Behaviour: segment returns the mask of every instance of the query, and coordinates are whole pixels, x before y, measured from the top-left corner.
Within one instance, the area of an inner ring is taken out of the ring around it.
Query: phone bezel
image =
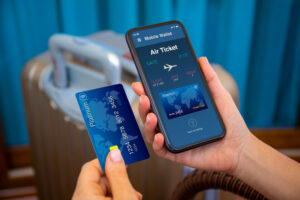
[[[134,28],[127,31],[126,36],[126,41],[135,64],[146,93],[150,99],[150,103],[153,110],[157,117],[159,127],[165,138],[165,143],[170,152],[177,153],[181,152],[207,144],[221,139],[225,136],[226,132],[224,123],[212,97],[211,93],[208,87],[207,82],[203,74],[203,72],[198,61],[195,53],[188,36],[185,28],[183,24],[176,20],[150,25]],[[212,101],[212,103],[222,127],[223,132],[219,135],[205,140],[203,140],[183,146],[179,148],[174,147],[171,143],[161,118],[161,115],[156,104],[154,100],[153,95],[145,75],[141,62],[139,58],[135,47],[131,38],[131,33],[135,31],[148,29],[150,28],[157,27],[170,24],[175,24],[173,23],[178,23],[181,27],[184,33],[187,40],[193,56],[198,66],[198,69],[203,80],[205,87],[208,92],[208,94]]]

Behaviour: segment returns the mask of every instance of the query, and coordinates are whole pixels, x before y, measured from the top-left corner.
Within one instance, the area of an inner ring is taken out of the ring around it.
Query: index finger
[[[99,162],[98,159],[95,159],[91,161],[84,164],[80,173],[79,178],[78,178],[81,183],[92,182],[99,183],[102,174],[103,176],[104,174],[104,172],[102,170]]]
[[[132,82],[132,86],[131,84],[133,91],[134,89],[134,91],[138,96],[145,95],[146,95],[145,92],[144,88],[141,82],[134,82],[133,84]]]
[[[81,196],[90,195],[94,195],[102,197],[103,196],[104,197],[106,193],[106,188],[103,188],[100,184],[101,177],[104,173],[102,170],[99,162],[97,158],[93,160],[84,164],[79,175],[77,183],[73,197],[73,199],[80,199]]]

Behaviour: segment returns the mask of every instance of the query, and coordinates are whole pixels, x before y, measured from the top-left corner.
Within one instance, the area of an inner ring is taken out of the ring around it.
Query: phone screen
[[[144,29],[136,30],[130,33],[131,40],[139,60],[140,72],[143,73],[149,88],[165,132],[173,148],[178,149],[212,139],[224,134],[224,130],[218,113],[206,87],[203,77],[199,69],[199,65],[196,60],[185,32],[181,24],[176,23],[167,24]]]

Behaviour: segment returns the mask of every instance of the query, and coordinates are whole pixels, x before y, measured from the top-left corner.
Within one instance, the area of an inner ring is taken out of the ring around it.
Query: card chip
[[[115,145],[110,147],[110,151],[114,149],[118,149],[118,147],[119,146]]]

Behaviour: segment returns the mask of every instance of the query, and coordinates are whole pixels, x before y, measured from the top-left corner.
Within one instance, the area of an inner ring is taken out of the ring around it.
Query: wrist
[[[255,158],[254,154],[255,154],[254,150],[257,149],[259,141],[249,130],[245,136],[244,135],[244,140],[240,147],[237,162],[237,164],[235,168],[232,172],[231,174],[237,177],[242,177],[244,171],[248,171],[246,170],[249,166],[249,162]]]
[[[236,168],[232,174],[251,186],[259,192],[267,197],[271,199],[297,199],[299,196],[299,189],[300,181],[298,173],[300,169],[299,164],[287,157],[277,151],[268,145],[264,143],[250,133],[245,144],[241,149],[238,163]]]

